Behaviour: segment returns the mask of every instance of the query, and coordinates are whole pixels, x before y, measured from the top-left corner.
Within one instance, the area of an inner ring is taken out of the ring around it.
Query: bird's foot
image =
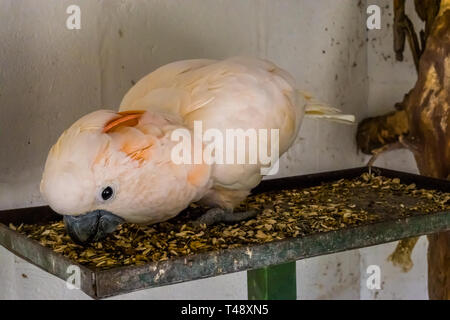
[[[204,214],[192,223],[196,226],[203,225],[201,224],[206,224],[207,226],[215,224],[221,222],[229,222],[227,223],[235,222],[239,222],[253,217],[257,215],[257,211],[253,210],[237,212],[233,212],[233,209],[211,208]]]

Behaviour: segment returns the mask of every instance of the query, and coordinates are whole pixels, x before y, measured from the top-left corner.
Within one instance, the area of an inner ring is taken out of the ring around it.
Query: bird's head
[[[49,152],[40,187],[42,194],[54,211],[63,215],[67,231],[73,240],[79,243],[86,243],[99,240],[112,231],[121,223],[125,221],[135,223],[153,223],[166,220],[176,215],[190,203],[197,195],[198,187],[206,185],[209,181],[210,169],[206,166],[179,165],[171,162],[171,153],[174,143],[170,138],[171,132],[176,129],[182,127],[180,120],[171,116],[142,112],[131,111],[119,113],[107,110],[100,110],[84,116],[64,132]]]

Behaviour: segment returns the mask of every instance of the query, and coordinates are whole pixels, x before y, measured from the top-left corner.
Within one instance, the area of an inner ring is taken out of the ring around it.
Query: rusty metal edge
[[[75,266],[79,267],[81,276],[80,289],[92,298],[97,298],[95,284],[95,272],[84,266],[79,264],[48,248],[41,245],[40,243],[21,234],[0,223],[0,245],[26,261],[36,266],[45,271],[50,273],[65,281],[71,275],[67,273],[67,268],[70,266]],[[29,256],[25,253],[32,252]]]
[[[123,267],[97,272],[97,298],[104,298],[115,295],[127,293],[143,289],[178,283],[231,273],[259,268],[307,258],[386,243],[405,238],[450,230],[450,212],[442,212],[426,215],[421,215],[363,226],[317,234],[300,238],[291,238],[259,245],[255,245],[204,253],[166,261],[148,264],[143,266]]]

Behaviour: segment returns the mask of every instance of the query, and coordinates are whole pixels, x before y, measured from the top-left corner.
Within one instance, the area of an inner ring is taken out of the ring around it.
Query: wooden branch
[[[428,236],[429,245],[428,248],[428,285],[429,299],[434,300],[450,300],[450,236],[450,232],[442,232],[444,233],[433,234]]]
[[[400,141],[385,145],[384,146],[379,148],[372,151],[372,156],[368,162],[367,165],[368,167],[372,167],[374,164],[376,160],[381,154],[386,152],[400,149],[405,148],[404,144]]]
[[[409,17],[405,15],[404,18],[402,27],[406,30],[408,42],[412,53],[415,66],[417,71],[419,70],[419,63],[420,57],[422,54],[422,49],[420,46],[417,34],[416,34],[414,26],[412,22],[409,18]]]
[[[439,11],[440,5],[441,0],[414,0],[415,6],[416,11],[421,20],[425,22],[425,30],[420,33],[423,33],[424,37],[423,41],[426,42],[426,37],[430,34],[430,30]]]
[[[383,146],[392,144],[399,141],[399,137],[408,135],[409,131],[409,123],[406,111],[399,108],[400,110],[392,112],[382,116],[374,117],[365,119],[358,125],[356,138],[357,140],[357,144],[361,151],[367,154],[373,154],[373,151],[383,147]]]
[[[421,58],[418,81],[404,101],[409,124],[409,139],[414,141],[419,146],[419,150],[412,150],[421,173],[429,176],[446,178],[450,173],[450,79],[450,4],[447,10],[437,17],[427,41],[427,47]]]
[[[412,91],[407,105],[410,116],[410,123],[414,122],[410,134],[418,138],[420,142],[421,149],[414,153],[419,170],[422,174],[442,178],[448,178],[450,174],[450,99],[449,95],[450,89],[450,0],[442,0],[440,12],[431,28],[427,43],[427,48],[421,59],[418,82]],[[428,254],[428,289],[430,299],[450,299],[450,232],[445,232],[428,236],[429,243]]]
[[[419,60],[422,53],[423,48],[421,48],[413,23],[405,13],[405,0],[394,0],[394,50],[396,54],[396,59],[399,61],[403,61],[403,55],[405,44],[406,37],[407,38],[412,53],[415,66],[417,71],[419,68]],[[423,41],[425,41],[425,37],[423,37]]]
[[[401,268],[403,272],[408,272],[413,267],[413,263],[411,257],[412,251],[417,242],[419,238],[414,236],[413,238],[403,239],[397,246],[395,250],[387,259],[393,263],[393,265],[397,266]]]
[[[405,14],[405,0],[394,0],[394,23],[393,27],[394,33],[394,51],[396,54],[396,61],[403,61],[403,54],[405,46],[406,34],[402,26],[401,22]]]
[[[423,175],[446,179],[450,179],[450,0],[415,0],[416,10],[420,17],[425,23],[425,30],[420,33],[421,44],[420,44],[411,22],[405,15],[405,0],[394,0],[394,49],[398,59],[402,61],[406,38],[408,38],[418,72],[418,80],[415,86],[405,97],[402,103],[396,105],[397,111],[381,116],[363,120],[358,127],[357,136],[357,142],[360,149],[364,152],[369,154],[379,148],[390,150],[389,144],[399,148],[398,140],[405,136],[403,145],[413,153],[416,160],[419,171]],[[429,236],[428,267],[428,289],[430,299],[450,299],[450,231]],[[402,252],[410,256],[415,240],[405,240],[400,242],[397,253]],[[404,257],[395,261],[404,262],[409,260]]]

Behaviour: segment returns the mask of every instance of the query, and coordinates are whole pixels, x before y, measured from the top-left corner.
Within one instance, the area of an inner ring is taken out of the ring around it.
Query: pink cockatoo
[[[173,138],[175,132],[192,133],[192,138],[189,143],[195,150],[195,145],[205,148],[207,143],[194,133],[195,122],[201,122],[203,132],[212,129],[225,135],[227,129],[257,130],[262,129],[278,129],[278,152],[280,156],[294,143],[304,115],[353,123],[354,116],[340,114],[338,110],[313,101],[310,96],[297,90],[294,79],[285,71],[268,61],[252,58],[234,57],[222,61],[201,59],[175,62],[161,67],[143,78],[132,87],[122,100],[119,111],[99,110],[82,117],[64,132],[49,152],[41,183],[41,192],[53,210],[63,215],[68,232],[75,241],[82,243],[98,240],[114,230],[123,221],[142,224],[150,224],[165,221],[175,216],[192,203],[198,201],[213,207],[196,222],[209,224],[218,221],[238,221],[252,216],[255,212],[232,212],[234,208],[259,184],[263,176],[261,169],[268,165],[261,162],[245,163],[196,162],[174,163],[173,150],[181,144]]]

